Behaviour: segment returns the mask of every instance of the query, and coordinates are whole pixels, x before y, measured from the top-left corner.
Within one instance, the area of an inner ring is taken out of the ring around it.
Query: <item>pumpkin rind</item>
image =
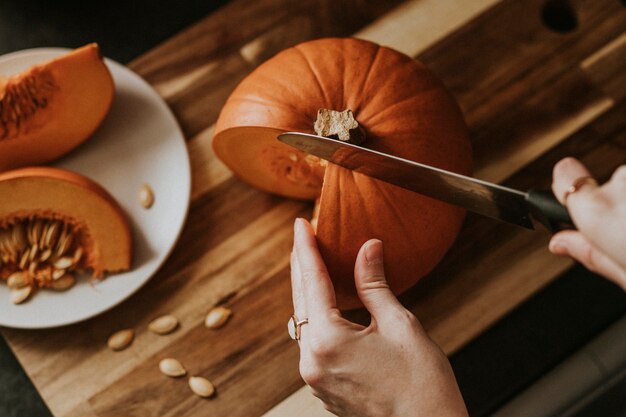
[[[241,178],[264,190],[294,198],[314,199],[321,193],[320,210],[316,232],[320,249],[334,283],[339,307],[352,308],[360,305],[354,286],[354,264],[359,247],[369,238],[380,238],[383,242],[387,278],[393,291],[398,294],[413,285],[439,262],[458,234],[464,215],[463,210],[331,164],[325,169],[322,188],[313,180],[298,183],[284,179],[285,165],[292,161],[291,171],[306,158],[297,153],[297,164],[293,160],[294,149],[275,140],[277,134],[286,131],[312,132],[318,109],[351,110],[366,134],[367,141],[361,146],[464,174],[471,172],[471,148],[466,127],[460,110],[441,82],[420,63],[394,50],[358,39],[322,39],[304,43],[283,51],[256,69],[235,89],[220,114],[213,143],[217,155]],[[316,179],[324,169],[313,166],[310,179]]]
[[[91,136],[104,119],[111,106],[114,94],[114,81],[101,55],[97,44],[90,44],[48,62],[37,65],[19,74],[0,80],[0,170],[4,170],[49,162],[69,152]],[[20,102],[19,107],[15,105],[16,100]]]

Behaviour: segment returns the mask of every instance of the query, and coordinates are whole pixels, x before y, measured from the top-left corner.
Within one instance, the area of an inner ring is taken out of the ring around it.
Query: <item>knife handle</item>
[[[528,191],[526,199],[530,209],[531,214],[550,231],[553,233],[567,229],[576,229],[566,207],[559,202],[551,191],[545,190],[533,190]]]

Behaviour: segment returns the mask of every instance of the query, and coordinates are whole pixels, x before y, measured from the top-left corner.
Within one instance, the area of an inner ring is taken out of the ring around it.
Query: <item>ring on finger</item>
[[[577,179],[565,192],[563,198],[564,205],[567,205],[567,200],[570,195],[578,191],[585,185],[590,185],[597,186],[598,184],[596,180],[590,176],[585,176]]]
[[[301,319],[300,321],[294,313],[290,318],[288,322],[288,332],[290,336],[293,340],[299,341],[301,337],[301,326],[308,323],[308,318]]]

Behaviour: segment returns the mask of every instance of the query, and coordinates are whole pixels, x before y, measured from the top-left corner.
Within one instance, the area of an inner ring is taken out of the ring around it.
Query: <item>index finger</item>
[[[316,239],[310,224],[303,219],[298,218],[295,222],[294,227],[294,252],[298,262],[299,272],[300,286],[302,290],[306,311],[309,316],[310,323],[317,320],[330,317],[332,311],[336,309],[336,301],[334,289],[325,265],[319,252]]]
[[[579,179],[584,178],[591,177],[591,174],[583,164],[574,158],[570,157],[561,160],[554,167],[552,188],[555,195],[562,205],[568,205],[568,208],[576,210],[576,204],[568,204],[570,201],[577,200],[580,196],[598,187],[588,183],[583,185],[574,193],[569,195],[566,200],[568,193],[568,189],[574,185]]]

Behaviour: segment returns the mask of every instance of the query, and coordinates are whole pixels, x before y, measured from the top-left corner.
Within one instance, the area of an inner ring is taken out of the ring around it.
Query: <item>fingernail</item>
[[[382,241],[377,239],[369,242],[365,249],[365,257],[368,264],[371,265],[379,264],[383,262],[383,248]]]
[[[553,253],[559,255],[561,255],[566,254],[567,250],[565,245],[561,241],[557,239],[554,239],[550,241],[549,246],[549,250]]]

